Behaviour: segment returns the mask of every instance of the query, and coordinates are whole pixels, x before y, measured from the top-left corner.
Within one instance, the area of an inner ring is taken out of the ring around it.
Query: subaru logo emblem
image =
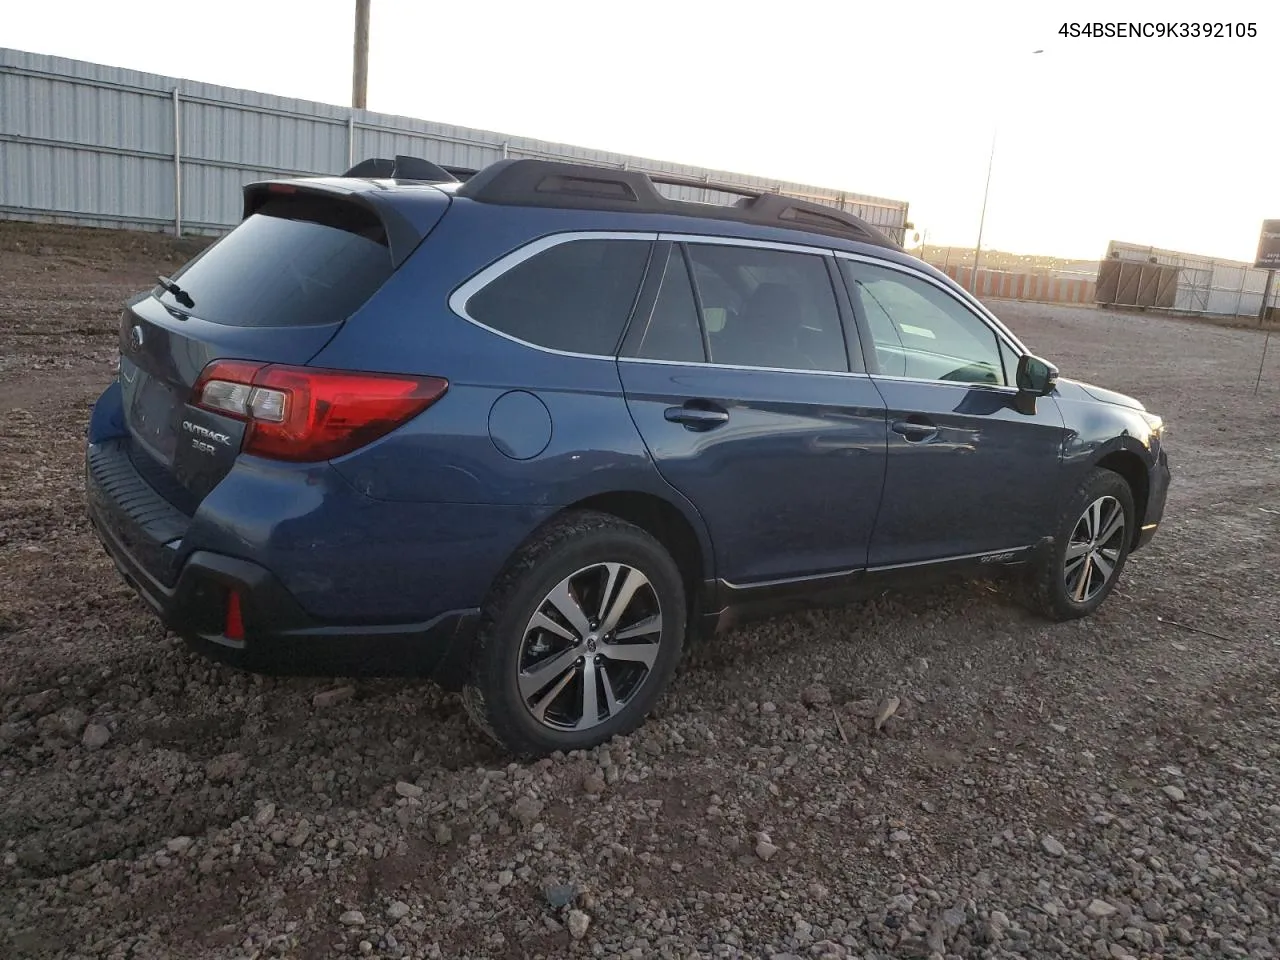
[[[131,330],[130,341],[132,347],[135,352],[139,350],[143,347],[144,338],[143,329],[139,326],[135,325]]]

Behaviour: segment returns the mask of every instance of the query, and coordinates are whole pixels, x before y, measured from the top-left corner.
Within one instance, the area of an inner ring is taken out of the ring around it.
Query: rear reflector
[[[260,364],[230,359],[209,363],[193,387],[193,404],[247,422],[243,451],[264,457],[301,462],[326,460],[347,454],[381,437],[426,409],[447,392],[448,381],[440,378],[362,373]]]
[[[229,639],[238,640],[244,640],[244,627],[241,606],[241,601],[239,593],[233,590],[228,592],[224,631],[224,636]]]

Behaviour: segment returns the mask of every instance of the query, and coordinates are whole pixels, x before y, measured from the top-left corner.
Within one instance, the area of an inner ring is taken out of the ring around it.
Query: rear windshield
[[[184,305],[174,293],[156,290],[166,304],[212,322],[248,327],[320,325],[344,321],[384,283],[393,269],[383,229],[374,215],[352,204],[300,196],[270,200],[226,236],[193,260],[173,277],[191,303]]]

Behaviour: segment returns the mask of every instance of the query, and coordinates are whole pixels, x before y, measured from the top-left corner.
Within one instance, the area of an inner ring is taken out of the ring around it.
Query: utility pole
[[[970,290],[976,297],[978,289],[978,271],[981,260],[981,244],[989,193],[998,129],[998,124],[993,130],[981,211],[977,240],[974,250],[974,259],[970,283]],[[1043,53],[1043,49],[1032,50],[1031,55],[1037,55]]]
[[[1259,310],[1259,322],[1260,326],[1264,325],[1267,318],[1268,302],[1271,292],[1276,272],[1275,270],[1268,270],[1263,293],[1261,306]],[[1270,338],[1271,330],[1267,328],[1258,374],[1255,382],[1254,397],[1258,392],[1265,363]]]
[[[1276,270],[1268,270],[1265,282],[1263,294],[1258,316],[1260,327],[1264,324],[1267,318],[1268,302],[1271,297]]]
[[[368,49],[370,6],[370,0],[356,0],[354,43],[352,107],[359,109],[366,108],[368,68]]]
[[[973,267],[971,277],[970,291],[976,296],[978,295],[978,270],[980,262],[982,237],[985,221],[994,156],[996,145],[996,132],[993,131],[991,146],[979,224],[977,241],[975,245]]]

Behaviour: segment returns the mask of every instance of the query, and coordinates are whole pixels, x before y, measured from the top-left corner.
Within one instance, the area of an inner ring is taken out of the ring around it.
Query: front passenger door
[[[956,559],[1023,548],[1053,533],[1065,422],[1052,396],[1039,399],[1035,414],[1020,413],[1015,406],[1016,391],[1002,353],[1012,353],[1014,347],[940,282],[905,268],[841,258],[840,264],[863,334],[869,370],[886,404],[889,427],[885,491],[869,551],[869,566],[889,566]]]

